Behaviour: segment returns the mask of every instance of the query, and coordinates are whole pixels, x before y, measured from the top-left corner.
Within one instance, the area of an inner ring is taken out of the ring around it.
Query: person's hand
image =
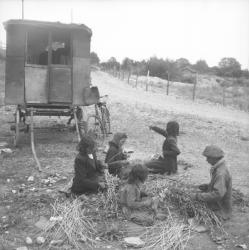
[[[145,201],[144,199],[144,204],[146,207],[150,207],[152,204],[152,199],[146,199]]]
[[[103,182],[99,182],[99,187],[102,191],[103,190],[106,188],[106,184]]]

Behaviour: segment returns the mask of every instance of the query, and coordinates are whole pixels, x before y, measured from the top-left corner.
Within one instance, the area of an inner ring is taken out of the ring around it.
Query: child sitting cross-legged
[[[120,202],[124,216],[129,220],[141,225],[148,226],[153,224],[155,217],[157,214],[158,199],[150,197],[140,189],[142,189],[142,185],[147,178],[148,174],[148,169],[141,164],[135,164],[132,168],[129,174],[128,178],[128,182],[121,188],[120,193]]]

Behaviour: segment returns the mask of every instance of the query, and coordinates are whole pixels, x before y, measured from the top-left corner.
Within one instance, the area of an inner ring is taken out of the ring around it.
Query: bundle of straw
[[[221,222],[214,212],[208,208],[204,202],[197,201],[192,199],[189,195],[191,192],[192,187],[183,182],[173,180],[165,178],[166,179],[159,179],[147,182],[146,185],[147,192],[159,197],[160,200],[165,204],[170,204],[174,206],[176,210],[180,212],[180,214],[187,218],[192,217],[196,217],[199,222],[202,223],[211,228],[214,228],[214,226],[223,231],[222,227]]]
[[[107,191],[101,195],[101,198],[102,206],[105,212],[106,217],[118,217],[119,211],[118,199],[119,200],[118,190],[120,182],[120,179],[110,174],[109,174],[108,170],[105,170],[105,179],[107,187]]]
[[[161,250],[177,249],[179,250],[184,249],[190,237],[190,227],[189,227],[178,221],[174,219],[169,215],[168,219],[165,221],[159,224],[146,229],[145,233],[140,236],[145,242],[145,245],[143,249],[151,249],[156,250],[163,249]]]
[[[71,245],[76,249],[83,249],[82,244],[88,247],[93,247],[96,243],[95,238],[97,233],[96,226],[92,220],[84,214],[84,210],[81,203],[78,199],[71,201],[66,201],[61,203],[57,201],[55,203],[52,207],[53,207],[53,218],[60,218],[54,221],[53,225],[48,227],[45,231],[45,236],[48,242],[51,240],[58,240],[69,243]]]

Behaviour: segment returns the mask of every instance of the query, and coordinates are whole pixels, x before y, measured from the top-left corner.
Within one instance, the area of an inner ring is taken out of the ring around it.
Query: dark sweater
[[[162,148],[163,158],[163,162],[162,166],[165,166],[165,171],[169,173],[176,173],[177,171],[177,155],[181,154],[180,153],[180,151],[178,147],[177,146],[177,138],[173,136],[167,134],[166,130],[164,130],[155,126],[151,128],[151,129],[159,134],[164,136],[166,138],[164,141]]]
[[[109,143],[109,148],[105,159],[105,163],[107,163],[108,164],[116,161],[125,160],[127,159],[127,156],[123,153],[121,148],[118,148],[120,147],[113,142],[111,140]]]
[[[72,193],[79,194],[79,195],[85,193],[95,193],[98,191],[99,185],[98,181],[98,177],[101,173],[101,166],[100,162],[99,162],[94,159],[89,158],[88,155],[84,155],[78,154],[75,159],[74,167],[75,169],[75,175],[73,180],[72,189]]]
[[[123,165],[122,161],[125,160],[127,160],[127,155],[125,155],[122,151],[122,150],[118,145],[111,141],[109,143],[109,148],[104,162],[108,164],[109,173],[115,175],[119,175],[121,169]]]

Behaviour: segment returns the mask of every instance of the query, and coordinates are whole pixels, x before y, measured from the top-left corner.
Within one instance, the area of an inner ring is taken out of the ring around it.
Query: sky
[[[93,34],[91,42],[91,51],[95,51],[98,55],[101,61],[105,61],[113,56],[120,62],[126,57],[136,60],[148,59],[152,56],[156,56],[160,58],[175,60],[179,58],[187,58],[192,64],[201,59],[206,61],[210,67],[217,65],[222,57],[233,57],[237,59],[244,69],[249,69],[249,0],[24,0],[24,19],[48,21],[59,21],[65,23],[83,23],[92,29]],[[5,33],[2,22],[11,19],[21,19],[22,15],[22,0],[0,0],[0,41],[5,42]]]

